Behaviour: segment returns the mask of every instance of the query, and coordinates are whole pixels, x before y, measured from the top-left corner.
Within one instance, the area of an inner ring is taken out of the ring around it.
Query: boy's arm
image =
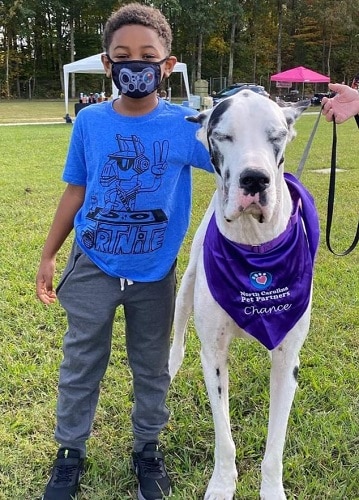
[[[43,249],[38,272],[36,278],[36,293],[39,300],[45,304],[52,304],[56,299],[56,294],[53,288],[53,278],[55,270],[56,258],[57,253],[73,228],[74,218],[77,212],[82,205],[84,200],[85,191],[85,187],[68,184],[60,200],[57,210]]]

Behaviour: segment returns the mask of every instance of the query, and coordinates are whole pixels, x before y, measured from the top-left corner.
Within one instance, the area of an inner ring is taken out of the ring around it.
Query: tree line
[[[228,84],[239,81],[259,83],[270,89],[270,75],[297,66],[304,66],[331,77],[332,81],[350,83],[359,72],[359,0],[152,0],[143,2],[159,8],[170,22],[173,32],[173,53],[181,61],[187,63],[192,91],[194,82],[200,79],[211,81],[212,90],[219,90],[224,81]],[[63,65],[102,51],[101,37],[104,25],[111,12],[127,2],[108,0],[97,1],[93,0],[0,0],[0,98],[59,98],[63,90]],[[73,98],[87,86],[97,87],[99,91],[109,90],[109,83],[103,76],[77,75],[73,79],[71,91]]]

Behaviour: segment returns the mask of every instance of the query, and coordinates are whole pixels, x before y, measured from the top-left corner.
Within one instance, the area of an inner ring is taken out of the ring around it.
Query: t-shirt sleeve
[[[85,146],[81,124],[80,113],[74,124],[64,169],[62,177],[63,181],[74,185],[85,186],[87,182],[87,173],[85,151]]]
[[[195,141],[192,158],[190,163],[193,167],[202,169],[207,171],[213,173],[214,171],[210,158],[208,150],[205,147],[200,141],[196,139]]]

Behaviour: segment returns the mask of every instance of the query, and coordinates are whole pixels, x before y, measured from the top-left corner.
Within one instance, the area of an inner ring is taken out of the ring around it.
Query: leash
[[[335,193],[336,167],[337,145],[337,139],[336,124],[333,117],[333,129],[332,146],[331,163],[329,187],[327,209],[326,236],[326,245],[330,252],[337,256],[343,256],[347,255],[353,251],[358,243],[359,239],[359,221],[357,227],[356,234],[352,243],[343,253],[336,253],[333,249],[330,240],[331,230],[333,218]],[[318,126],[322,112],[323,106],[320,109],[307,144],[300,161],[296,172],[295,177],[299,180],[303,171],[305,163],[311,147],[312,142]],[[359,129],[359,115],[355,115],[355,120]]]
[[[326,238],[327,247],[330,251],[332,253],[337,256],[343,256],[347,255],[352,252],[358,243],[359,239],[359,221],[357,227],[356,234],[352,243],[345,251],[341,253],[337,253],[333,250],[330,242],[330,238],[333,215],[334,208],[335,190],[336,161],[337,146],[337,142],[336,123],[333,117],[333,132],[332,145],[331,166],[329,188],[327,208]],[[359,128],[359,119],[355,117],[358,126]]]
[[[296,172],[295,177],[299,180],[303,171],[306,160],[308,155],[318,126],[322,111],[323,107],[322,105],[321,107],[316,120],[307,144],[304,151]]]

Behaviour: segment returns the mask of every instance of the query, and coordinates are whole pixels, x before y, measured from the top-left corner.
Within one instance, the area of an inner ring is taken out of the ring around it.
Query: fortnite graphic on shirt
[[[94,194],[91,199],[92,205],[86,216],[91,222],[91,227],[86,229],[82,235],[82,240],[87,248],[94,248],[98,251],[113,254],[142,254],[152,252],[161,247],[168,221],[167,217],[161,208],[155,209],[137,208],[139,198],[143,193],[156,191],[162,183],[162,177],[167,167],[167,160],[169,145],[168,141],[154,142],[153,147],[154,164],[151,166],[149,158],[145,154],[145,149],[138,136],[124,137],[117,133],[116,137],[120,150],[108,155],[108,160],[103,167],[100,178],[100,185],[105,188],[100,201],[98,195]]]

